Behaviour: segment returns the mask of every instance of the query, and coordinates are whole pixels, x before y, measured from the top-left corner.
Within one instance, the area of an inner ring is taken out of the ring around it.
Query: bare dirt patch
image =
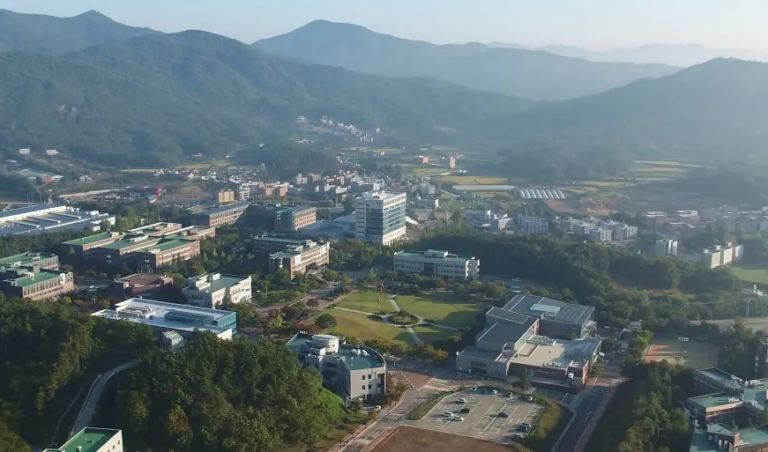
[[[648,352],[645,357],[645,362],[652,362],[667,361],[673,364],[681,364],[695,369],[699,369],[713,367],[717,367],[720,349],[720,345],[706,342],[692,341],[683,342],[673,337],[660,337],[656,336],[653,340]]]
[[[455,435],[411,427],[400,427],[373,448],[369,452],[433,452],[456,451],[489,452],[527,451],[521,446],[503,445],[464,436]]]

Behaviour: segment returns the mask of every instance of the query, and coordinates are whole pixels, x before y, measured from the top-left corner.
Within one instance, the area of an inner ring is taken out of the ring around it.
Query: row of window
[[[381,383],[378,383],[377,386],[378,389],[381,389],[382,385]],[[372,385],[370,384],[368,384],[367,387],[368,390],[372,389]],[[366,390],[366,385],[362,385],[362,390]]]

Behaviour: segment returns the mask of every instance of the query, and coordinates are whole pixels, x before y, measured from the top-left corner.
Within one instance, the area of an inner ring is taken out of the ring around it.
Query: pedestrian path
[[[357,310],[336,306],[332,308],[334,309],[355,313],[367,316],[373,315],[373,313]]]

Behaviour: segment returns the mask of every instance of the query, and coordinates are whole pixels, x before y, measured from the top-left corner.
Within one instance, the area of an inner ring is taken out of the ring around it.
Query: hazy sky
[[[696,43],[714,47],[750,48],[768,50],[768,0],[145,0],[0,0],[0,8],[23,12],[71,16],[94,8],[120,22],[169,32],[190,29],[202,29],[249,42],[287,32],[315,19],[322,19],[360,24],[376,31],[414,39],[422,39],[438,43],[480,41],[501,41],[529,45],[561,44],[600,49],[656,43]]]

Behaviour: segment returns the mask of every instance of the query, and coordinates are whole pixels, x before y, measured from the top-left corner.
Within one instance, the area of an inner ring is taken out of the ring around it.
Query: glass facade
[[[377,236],[381,237],[404,227],[406,220],[406,207],[405,203],[400,203],[383,209],[367,208],[366,217],[366,237]]]

